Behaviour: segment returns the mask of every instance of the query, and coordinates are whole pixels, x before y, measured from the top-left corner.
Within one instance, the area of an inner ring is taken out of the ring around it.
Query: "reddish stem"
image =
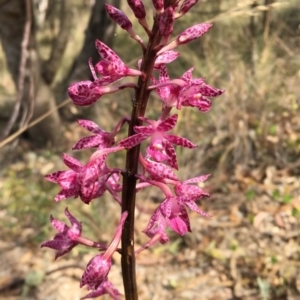
[[[138,300],[137,286],[136,282],[135,265],[134,236],[134,229],[136,190],[136,184],[137,180],[136,175],[138,170],[140,145],[138,145],[128,150],[126,157],[126,171],[123,177],[122,202],[122,212],[126,211],[128,212],[128,216],[125,222],[122,237],[122,257],[121,261],[122,269],[123,282],[126,300]],[[143,56],[141,70],[146,76],[139,76],[139,77],[135,94],[135,99],[132,111],[131,120],[128,132],[128,137],[134,135],[134,126],[142,126],[142,121],[138,118],[144,116],[150,92],[148,88],[152,73],[155,60],[157,53],[155,49],[160,44],[161,36],[159,32],[158,22],[158,18],[154,16],[154,21],[151,35],[146,49]],[[165,0],[165,8],[171,5],[175,6],[176,0]]]
[[[138,145],[128,150],[126,157],[126,171],[123,177],[122,204],[122,212],[126,211],[128,212],[128,216],[125,222],[122,237],[122,274],[126,300],[138,300],[135,270],[134,234],[134,218],[136,191],[136,175],[138,170],[140,146]],[[138,82],[138,87],[135,94],[135,102],[132,110],[131,121],[129,127],[128,136],[135,134],[133,127],[137,125],[139,126],[143,124],[139,119],[139,117],[144,116],[150,92],[148,88],[156,56],[154,49],[159,43],[161,38],[158,28],[157,21],[155,20],[153,25],[152,34],[149,40],[149,42],[142,61],[141,71],[146,75],[144,76],[140,76]]]

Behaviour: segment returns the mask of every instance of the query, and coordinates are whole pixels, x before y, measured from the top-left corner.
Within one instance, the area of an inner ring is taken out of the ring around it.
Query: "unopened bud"
[[[164,6],[164,0],[152,0],[154,8],[158,11],[161,12],[163,10]]]
[[[134,14],[137,19],[144,19],[146,16],[146,12],[143,4],[141,0],[127,0],[128,4],[132,10]]]
[[[123,29],[128,31],[129,30],[132,28],[132,24],[128,18],[125,13],[124,13],[120,10],[108,4],[104,4],[107,12],[113,21],[114,21]]]
[[[185,0],[180,9],[179,12],[180,15],[183,15],[187,13],[199,0]]]
[[[168,7],[162,14],[159,21],[159,26],[160,34],[165,37],[166,37],[170,36],[173,31],[173,26],[175,18],[174,11],[172,7]]]

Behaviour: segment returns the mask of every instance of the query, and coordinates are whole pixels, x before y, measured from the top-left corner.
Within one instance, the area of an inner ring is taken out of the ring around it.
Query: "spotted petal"
[[[169,135],[165,135],[164,138],[174,145],[178,145],[184,147],[192,149],[197,147],[198,146],[194,144],[187,139],[176,135],[167,134]]]
[[[81,169],[83,165],[76,159],[72,157],[65,153],[63,155],[63,160],[64,162],[68,167],[76,172],[79,172]]]
[[[148,138],[149,135],[143,133],[139,133],[125,139],[121,141],[120,141],[118,145],[126,148],[129,149],[139,144],[147,138]]]
[[[174,128],[177,122],[178,116],[179,115],[176,114],[172,115],[163,121],[157,126],[157,130],[160,131],[164,132],[169,131]]]

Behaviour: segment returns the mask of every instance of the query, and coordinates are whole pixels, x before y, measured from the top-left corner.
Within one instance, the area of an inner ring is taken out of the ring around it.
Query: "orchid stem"
[[[122,258],[121,262],[122,266],[122,274],[126,300],[137,300],[138,298],[136,279],[135,268],[134,234],[134,229],[136,190],[136,184],[137,180],[136,175],[138,170],[140,146],[138,145],[128,150],[126,157],[126,171],[123,177],[122,204],[122,212],[126,211],[128,212],[128,216],[125,222],[122,237]],[[139,76],[135,97],[136,101],[132,109],[131,121],[129,127],[128,136],[131,136],[135,134],[133,127],[142,124],[138,117],[144,116],[150,92],[148,88],[156,56],[156,51],[153,50],[160,42],[161,37],[159,33],[157,20],[155,20],[152,30],[152,34],[149,40],[149,42],[142,61],[141,71],[147,76]]]

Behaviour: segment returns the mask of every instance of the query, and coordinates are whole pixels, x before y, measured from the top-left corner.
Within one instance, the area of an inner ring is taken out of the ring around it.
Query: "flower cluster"
[[[185,15],[198,1],[194,0],[152,0],[155,12],[153,30],[149,28],[146,19],[146,13],[142,0],[127,0],[128,4],[149,38],[148,44],[136,34],[128,17],[120,10],[110,5],[104,4],[108,15],[137,42],[144,56],[137,62],[138,68],[133,69],[126,65],[115,52],[102,42],[96,39],[95,46],[101,58],[95,65],[90,59],[88,63],[94,80],[73,83],[68,89],[68,93],[74,104],[80,106],[92,105],[104,95],[114,93],[126,88],[131,88],[136,95],[131,119],[126,116],[119,120],[111,132],[105,131],[92,121],[86,120],[78,120],[78,124],[93,134],[83,138],[73,146],[72,150],[96,149],[85,165],[67,154],[63,154],[63,161],[69,169],[47,175],[46,179],[59,185],[62,190],[54,197],[57,202],[72,197],[81,199],[83,203],[88,204],[108,191],[122,208],[122,214],[114,237],[108,246],[82,237],[82,225],[66,208],[65,213],[71,223],[70,227],[50,216],[53,227],[59,232],[52,240],[43,243],[41,247],[49,247],[57,251],[56,258],[68,253],[76,246],[82,244],[105,252],[96,255],[88,264],[81,279],[80,287],[86,286],[91,292],[82,299],[97,297],[107,293],[114,299],[120,299],[120,293],[108,279],[113,253],[119,251],[118,246],[122,236],[123,228],[130,221],[129,215],[135,212],[127,210],[124,204],[124,193],[129,187],[119,181],[121,176],[134,176],[135,184],[133,188],[135,192],[153,185],[162,191],[164,198],[150,218],[147,226],[143,231],[149,238],[147,243],[135,251],[135,255],[148,248],[157,242],[164,243],[169,242],[168,229],[182,236],[191,231],[188,210],[192,210],[205,217],[209,215],[198,208],[196,201],[209,196],[197,184],[206,180],[209,175],[204,175],[181,181],[174,172],[179,169],[175,148],[179,146],[192,149],[197,147],[194,143],[171,132],[176,125],[179,116],[172,110],[180,110],[184,107],[195,107],[201,112],[208,112],[212,104],[211,99],[220,95],[224,92],[207,84],[203,78],[192,78],[193,66],[178,78],[170,79],[168,73],[167,66],[181,55],[173,49],[200,37],[210,29],[212,24],[203,23],[197,24],[187,29],[170,41],[175,20]],[[107,156],[119,151],[130,151],[138,148],[136,159],[140,168],[133,174],[129,173],[131,161],[127,162],[126,170],[108,167]],[[154,90],[161,100],[161,112],[155,120],[145,117],[141,107],[146,106],[149,95]],[[122,126],[129,123],[129,134],[127,138],[118,141],[117,135]],[[144,153],[138,149],[141,142],[146,144]],[[118,84],[119,79],[128,79],[126,83]],[[132,77],[138,77],[137,83],[130,81]]]

